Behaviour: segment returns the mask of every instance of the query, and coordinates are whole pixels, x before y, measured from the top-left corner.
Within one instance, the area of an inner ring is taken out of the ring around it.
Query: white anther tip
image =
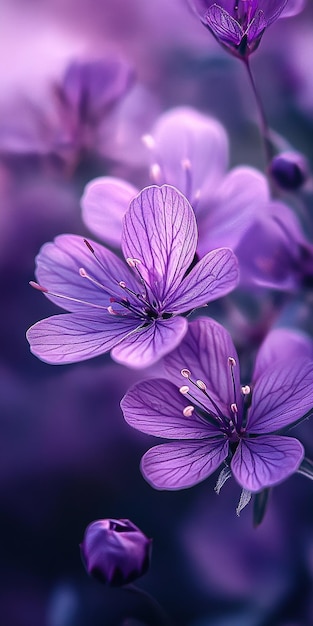
[[[238,412],[238,408],[236,403],[232,403],[230,409],[231,407],[231,411],[235,414],[239,413]]]
[[[207,388],[205,382],[201,380],[197,380],[196,383],[197,386],[200,390],[205,391],[206,391]]]
[[[236,360],[232,357],[228,357],[228,362],[230,366],[236,366]]]
[[[124,289],[126,288],[126,283],[124,281],[120,281],[119,284],[120,287]]]
[[[250,386],[248,385],[244,385],[246,386],[242,386],[241,390],[242,390],[243,395],[247,395],[250,394],[251,390]]]
[[[189,387],[186,385],[183,386],[179,388],[179,392],[184,395],[188,394],[189,390]]]
[[[185,417],[191,417],[194,411],[195,406],[190,405],[186,407],[185,407],[183,411],[184,418]]]
[[[31,280],[30,282],[29,280],[29,285],[35,289],[44,293],[47,293],[48,291],[49,290],[40,285],[36,282]]]
[[[145,146],[149,149],[153,149],[155,146],[155,141],[151,134],[144,134],[141,139]]]
[[[189,370],[185,368],[184,367],[181,371],[181,375],[185,378],[189,379],[191,375],[191,374],[190,370]]]

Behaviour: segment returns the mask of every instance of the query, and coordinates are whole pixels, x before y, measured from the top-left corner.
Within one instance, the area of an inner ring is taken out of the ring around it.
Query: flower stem
[[[166,614],[161,606],[154,597],[147,592],[140,588],[132,584],[130,584],[124,587],[125,591],[128,591],[136,595],[144,601],[147,607],[151,613],[151,617],[153,617],[153,624],[160,626],[172,626],[171,622],[169,618]],[[150,625],[152,626],[152,621]]]
[[[263,105],[262,100],[256,86],[255,82],[250,65],[249,58],[244,58],[243,61],[246,68],[249,80],[254,96],[259,116],[260,124],[260,132],[263,144],[265,161],[267,166],[269,165],[272,159],[273,155],[273,145],[271,139],[271,135],[266,116]]]

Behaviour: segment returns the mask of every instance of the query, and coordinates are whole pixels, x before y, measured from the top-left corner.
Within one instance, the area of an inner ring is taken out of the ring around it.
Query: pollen
[[[246,386],[242,386],[241,390],[243,395],[245,395],[245,396],[250,394],[251,390],[250,386],[248,385],[244,385]]]
[[[230,407],[232,412],[235,414],[239,413],[238,412],[238,408],[236,403],[232,403]]]
[[[207,390],[207,387],[203,380],[197,380],[196,383],[197,386],[200,390],[205,391]]]
[[[189,392],[189,386],[185,385],[179,388],[179,392],[184,395],[188,394]]]
[[[191,405],[188,405],[188,406],[184,408],[183,413],[184,417],[191,417],[194,411],[195,407]]]
[[[87,278],[87,273],[85,269],[84,268],[80,268],[79,271],[80,276],[84,278]]]
[[[236,360],[232,357],[228,357],[228,362],[231,367],[237,366],[236,365]]]
[[[134,258],[127,258],[126,261],[128,265],[132,268],[134,268],[142,262],[138,259]]]
[[[126,288],[126,283],[124,281],[120,281],[119,284],[120,287],[124,289]]]
[[[191,374],[190,370],[189,370],[185,368],[184,367],[181,371],[181,375],[185,378],[189,379],[191,375]]]

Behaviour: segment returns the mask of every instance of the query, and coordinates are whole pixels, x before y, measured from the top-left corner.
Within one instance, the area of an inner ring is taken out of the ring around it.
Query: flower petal
[[[224,328],[213,319],[205,318],[200,318],[189,324],[188,331],[178,348],[165,357],[164,361],[166,369],[172,381],[179,386],[187,382],[180,374],[181,370],[186,368],[191,371],[191,378],[195,381],[200,379],[205,382],[209,394],[225,416],[233,417],[230,407],[232,403],[236,402],[240,413],[242,409],[242,398],[240,390],[240,372],[238,356],[230,335]],[[234,389],[230,366],[228,362],[230,356],[237,362],[233,369],[236,397],[234,397]],[[192,393],[202,401],[206,400],[203,393],[192,386]]]
[[[189,417],[183,416],[183,410],[189,403],[179,392],[176,386],[166,380],[160,379],[153,379],[143,381],[133,386],[126,394],[120,403],[126,422],[133,427],[147,434],[170,439],[202,439],[219,434],[218,427],[212,425],[199,417],[194,413]]]
[[[94,255],[85,243],[84,238],[76,235],[60,235],[52,242],[46,243],[41,249],[36,259],[36,276],[39,283],[49,291],[97,305],[106,306],[110,305],[110,297],[115,297],[119,299],[125,296],[125,292],[118,285],[119,281],[124,281],[133,291],[138,291],[138,284],[127,265],[110,251],[95,242],[88,240],[99,260],[98,262]],[[48,298],[56,304],[70,311],[85,310],[84,304],[52,296],[46,294]],[[80,275],[79,268],[84,268],[90,276],[102,285],[103,289]]]
[[[221,7],[214,3],[208,10],[205,16],[204,22],[206,26],[208,26],[216,38],[223,43],[230,45],[238,46],[244,34],[240,25],[230,14]]]
[[[105,312],[98,314],[83,315],[78,313],[56,315],[38,322],[27,331],[27,338],[30,344],[32,353],[46,363],[55,364],[64,364],[77,362],[92,358],[107,352],[118,342],[130,333],[134,332],[138,326],[138,318],[122,317],[115,317]]]
[[[100,177],[93,180],[86,185],[81,201],[82,211],[82,215],[84,222],[91,232],[93,233],[106,243],[116,247],[120,247],[122,230],[122,219],[129,206],[131,200],[138,194],[138,190],[132,185],[122,179],[110,177]]]
[[[285,362],[279,361],[275,363],[264,372],[256,381],[252,396],[252,401],[247,423],[247,430],[252,433],[264,433],[273,432],[293,423],[303,416],[307,411],[313,407],[313,360],[301,357],[294,360]]]
[[[161,302],[175,292],[183,277],[193,260],[197,243],[197,229],[194,213],[187,199],[173,187],[166,185],[161,187],[153,186],[145,188],[131,203],[123,222],[122,247],[124,256],[137,259],[141,262],[139,268],[144,278],[150,286],[155,298]]]
[[[228,165],[228,138],[223,126],[215,119],[204,115],[190,107],[178,107],[167,112],[159,117],[151,133],[153,140],[151,147],[151,155],[154,163],[158,164],[162,183],[172,184],[179,189],[188,199],[192,205],[199,193],[209,195],[222,178]]]
[[[258,352],[255,364],[253,377],[252,379],[254,383],[273,363],[278,361],[291,362],[300,357],[304,358],[309,356],[313,361],[313,342],[311,338],[300,331],[284,328],[276,328],[269,333],[263,342]]]
[[[215,248],[227,246],[234,250],[244,235],[251,226],[251,222],[255,221],[258,216],[264,212],[264,208],[269,202],[269,188],[265,176],[252,167],[237,167],[230,171],[225,177],[222,183],[215,189],[210,191],[210,195],[201,195],[195,211],[199,229],[199,240],[197,250],[200,256]]]
[[[145,479],[156,489],[177,490],[190,487],[204,480],[214,472],[221,464],[225,459],[228,453],[228,442],[223,439],[207,442],[197,442],[189,441],[185,443],[179,442],[175,442],[163,444],[150,449],[143,457],[141,463],[141,470]]]
[[[270,435],[241,441],[237,449],[231,462],[231,468],[235,478],[243,488],[253,492],[258,492],[265,488],[278,484],[296,472],[304,456],[304,449],[302,445],[298,440],[294,438]]]
[[[182,312],[191,310],[205,305],[206,303],[224,296],[234,289],[237,285],[239,281],[239,271],[237,259],[234,253],[229,248],[223,248],[214,250],[201,259],[185,278],[177,289],[174,295],[169,298],[169,301],[164,303],[167,312]]]
[[[146,367],[154,363],[178,345],[185,334],[188,326],[187,320],[182,317],[175,317],[165,320],[160,319],[143,328],[139,328],[137,332],[129,336],[115,347],[111,354],[112,358],[118,362],[134,368],[141,368]]]

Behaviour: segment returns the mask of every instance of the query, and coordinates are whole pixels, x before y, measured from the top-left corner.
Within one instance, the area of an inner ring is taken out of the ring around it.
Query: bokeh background
[[[139,461],[152,440],[125,425],[118,405],[123,394],[142,375],[111,362],[109,355],[76,365],[57,367],[46,365],[30,354],[24,331],[37,320],[56,312],[55,306],[27,285],[34,275],[34,259],[41,245],[61,232],[88,234],[81,218],[80,198],[86,183],[98,175],[118,175],[137,185],[147,185],[146,158],[141,140],[159,114],[173,106],[190,105],[219,119],[229,132],[232,164],[247,164],[263,168],[255,105],[243,66],[226,54],[180,0],[2,0],[0,31],[0,269],[1,290],[0,365],[0,554],[0,626],[134,626],[158,624],[150,613],[148,601],[127,590],[109,590],[87,577],[80,559],[79,547],[86,525],[96,518],[131,518],[154,542],[151,568],[138,585],[159,600],[176,626],[309,626],[313,624],[313,484],[298,474],[273,491],[265,521],[254,530],[249,506],[237,519],[235,511],[241,490],[230,480],[218,497],[214,491],[214,477],[188,491],[170,493],[153,491],[140,476]],[[271,127],[299,151],[313,161],[313,12],[310,0],[301,15],[291,19],[281,19],[269,29],[251,62]],[[133,69],[132,85],[102,119],[96,134],[83,147],[70,136],[68,121],[59,120],[55,97],[69,63],[115,57]],[[312,333],[309,291],[284,304],[284,318]],[[286,200],[298,210],[310,237],[311,190]],[[232,329],[243,350],[248,350],[244,323],[233,318]],[[308,452],[313,453],[313,425],[307,424],[304,431]],[[273,294],[262,293],[262,301],[272,301]]]

